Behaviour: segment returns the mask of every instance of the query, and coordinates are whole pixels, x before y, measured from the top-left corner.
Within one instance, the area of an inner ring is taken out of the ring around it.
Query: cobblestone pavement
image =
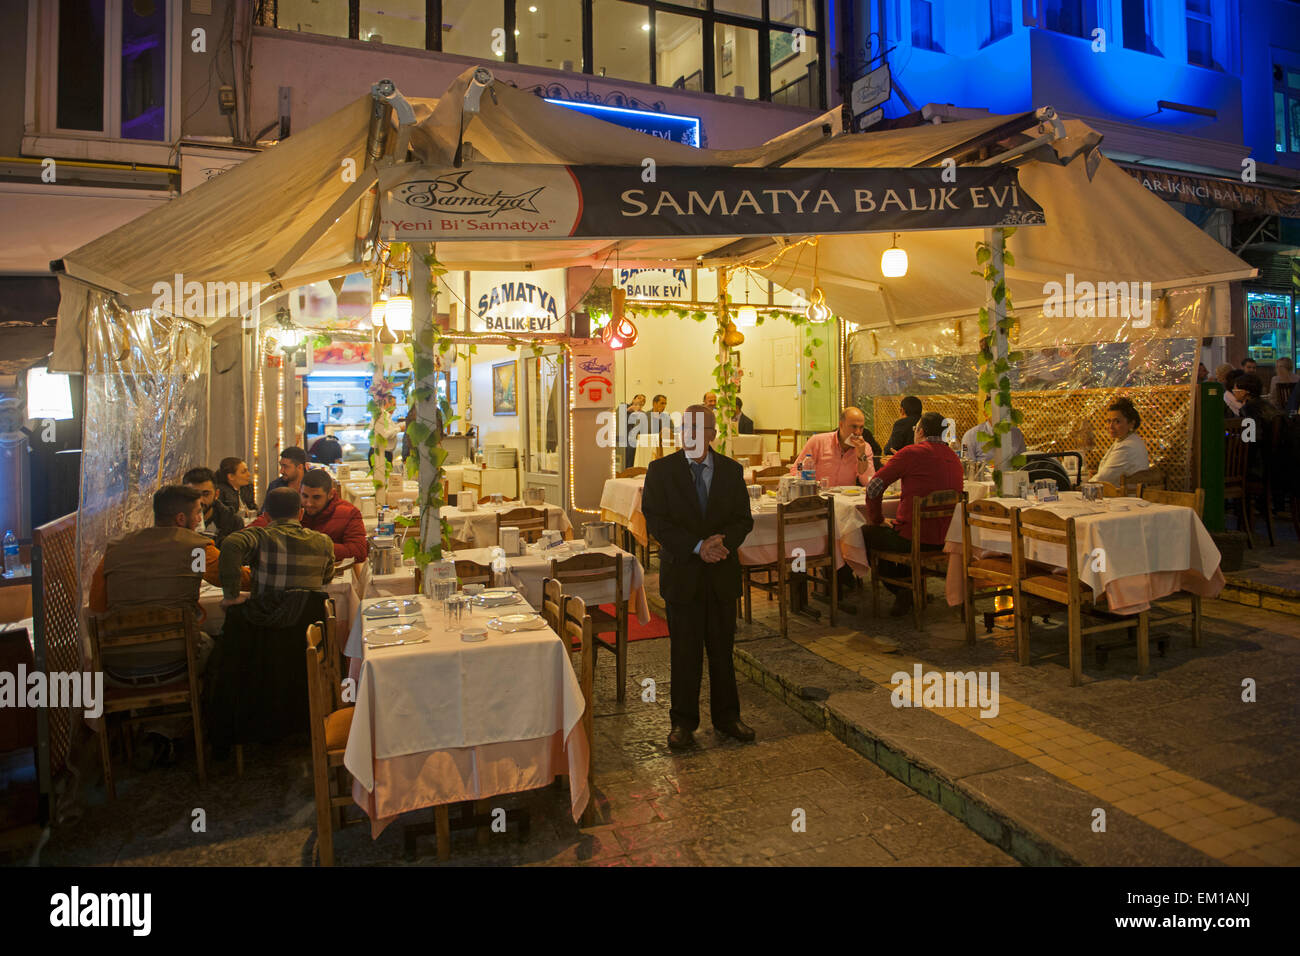
[[[1300,644],[1300,617],[1213,600],[1204,602],[1203,647],[1192,647],[1185,625],[1151,629],[1151,672],[1139,679],[1133,647],[1113,649],[1104,668],[1086,650],[1083,686],[1070,688],[1062,616],[1033,620],[1030,667],[1017,664],[1012,631],[977,627],[977,644],[967,646],[957,610],[947,607],[931,583],[932,602],[925,612],[925,630],[914,630],[910,617],[871,616],[869,592],[853,596],[861,613],[844,615],[838,627],[822,622],[792,616],[788,641],[774,636],[776,604],[755,601],[755,625],[742,629],[737,646],[762,661],[765,669],[797,684],[833,685],[828,703],[859,714],[858,725],[889,736],[901,750],[998,805],[1005,814],[1051,836],[1077,859],[1095,863],[1099,845],[1082,812],[1074,819],[1073,807],[1101,807],[1130,824],[1132,853],[1104,862],[1247,865],[1300,863]],[[895,672],[911,673],[917,663],[926,671],[999,673],[1001,708],[995,717],[981,717],[975,708],[896,709],[888,705]],[[1044,805],[1057,798],[1072,807],[1069,827]],[[1253,681],[1254,700],[1244,700],[1246,680]],[[1157,640],[1168,640],[1166,654],[1157,653]]]
[[[748,682],[740,682],[743,717],[758,733],[758,741],[747,745],[715,737],[707,724],[697,733],[698,749],[678,756],[667,749],[669,695],[667,639],[632,643],[628,702],[621,708],[614,703],[613,661],[602,654],[596,698],[595,780],[600,818],[598,825],[580,830],[568,815],[567,793],[554,788],[492,801],[493,806],[528,809],[532,828],[525,843],[514,833],[490,834],[483,845],[470,830],[455,833],[452,860],[438,863],[432,838],[420,840],[418,865],[1016,865],[1012,860],[948,814]],[[190,760],[173,769],[138,774],[121,767],[116,804],[108,804],[98,779],[96,754],[88,755],[85,813],[78,822],[56,828],[40,860],[46,865],[308,865],[316,844],[309,749],[305,743],[246,748],[246,775],[236,778],[232,759],[210,768],[208,789],[199,791]],[[373,841],[365,823],[335,833],[337,865],[403,864],[402,827],[395,824]],[[641,701],[640,683],[647,676],[657,681],[655,703]],[[195,807],[206,810],[206,833],[192,832]],[[794,811],[804,810],[806,832],[793,831]],[[424,811],[411,817],[423,822],[432,815]]]

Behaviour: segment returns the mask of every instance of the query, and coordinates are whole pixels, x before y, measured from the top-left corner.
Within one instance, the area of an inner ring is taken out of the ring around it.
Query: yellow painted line
[[[1300,865],[1300,823],[1253,804],[1011,698],[1001,691],[997,717],[980,718],[978,708],[928,708],[933,712],[1059,778],[1110,803],[1143,822],[1217,860],[1232,865]],[[813,652],[888,688],[894,673],[911,670],[917,659],[888,655],[844,643],[843,634],[798,641]],[[940,670],[921,660],[923,670]]]

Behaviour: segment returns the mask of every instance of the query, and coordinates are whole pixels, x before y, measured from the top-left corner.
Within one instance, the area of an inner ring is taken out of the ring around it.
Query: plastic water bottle
[[[800,466],[800,475],[803,480],[813,480],[815,477],[815,464],[812,454],[807,454],[803,459]]]
[[[11,529],[6,531],[3,541],[4,572],[6,576],[12,576],[18,573],[20,565],[20,552],[18,540],[15,532]]]

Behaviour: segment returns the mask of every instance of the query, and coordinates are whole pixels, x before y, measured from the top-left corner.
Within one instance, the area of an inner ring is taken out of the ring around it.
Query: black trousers
[[[910,539],[902,536],[890,525],[865,525],[863,529],[864,541],[868,554],[875,550],[910,552],[912,545]],[[911,573],[908,566],[882,560],[878,565],[882,574],[894,577],[906,577]],[[886,582],[882,582],[887,590],[896,595],[906,589]],[[922,543],[922,551],[942,551],[942,545],[931,545]]]
[[[635,462],[636,446],[635,445],[624,448],[624,469],[633,467]]]
[[[714,726],[732,723],[740,717],[739,697],[732,654],[736,622],[736,603],[734,599],[722,600],[708,588],[701,601],[666,604],[670,640],[671,724],[693,731],[700,725],[699,702],[704,656],[707,651],[709,672],[711,720]]]

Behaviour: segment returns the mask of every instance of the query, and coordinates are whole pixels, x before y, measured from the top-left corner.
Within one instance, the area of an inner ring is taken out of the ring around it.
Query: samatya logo
[[[261,282],[212,282],[184,281],[182,274],[175,274],[173,283],[160,281],[153,284],[151,291],[155,298],[152,304],[153,311],[180,317],[221,317],[237,313],[249,319],[260,319]]]
[[[622,269],[616,271],[616,281],[619,286],[623,287],[630,298],[675,299],[686,298],[689,293],[689,284],[686,269]]]
[[[506,282],[481,295],[477,306],[487,329],[498,331],[549,331],[558,320],[558,307],[555,297],[536,284],[523,282]]]
[[[905,672],[894,672],[890,682],[897,685],[891,695],[891,701],[896,708],[912,707],[949,708],[979,707],[981,718],[996,718],[1000,708],[998,697],[999,672],[947,672],[927,671],[923,673],[921,663],[915,663],[912,675]]]
[[[1151,282],[1076,282],[1073,273],[1067,273],[1065,286],[1055,281],[1048,281],[1042,289],[1048,297],[1043,306],[1043,317],[1113,317],[1134,318],[1133,327],[1148,327],[1151,320]]]
[[[416,180],[403,183],[394,190],[394,198],[409,206],[438,213],[494,217],[502,212],[522,212],[540,214],[535,202],[546,187],[541,186],[512,195],[505,194],[498,189],[491,193],[485,193],[468,186],[466,181],[474,170],[462,170],[441,175],[431,180]]]
[[[50,926],[58,927],[131,927],[135,936],[148,936],[151,931],[151,893],[81,893],[78,886],[73,885],[68,893],[56,893],[51,898]]]
[[[102,672],[52,672],[48,677],[44,671],[36,670],[28,675],[25,663],[18,663],[16,672],[0,671],[0,707],[67,708],[85,711],[86,717],[97,718],[102,716],[104,676]]]

